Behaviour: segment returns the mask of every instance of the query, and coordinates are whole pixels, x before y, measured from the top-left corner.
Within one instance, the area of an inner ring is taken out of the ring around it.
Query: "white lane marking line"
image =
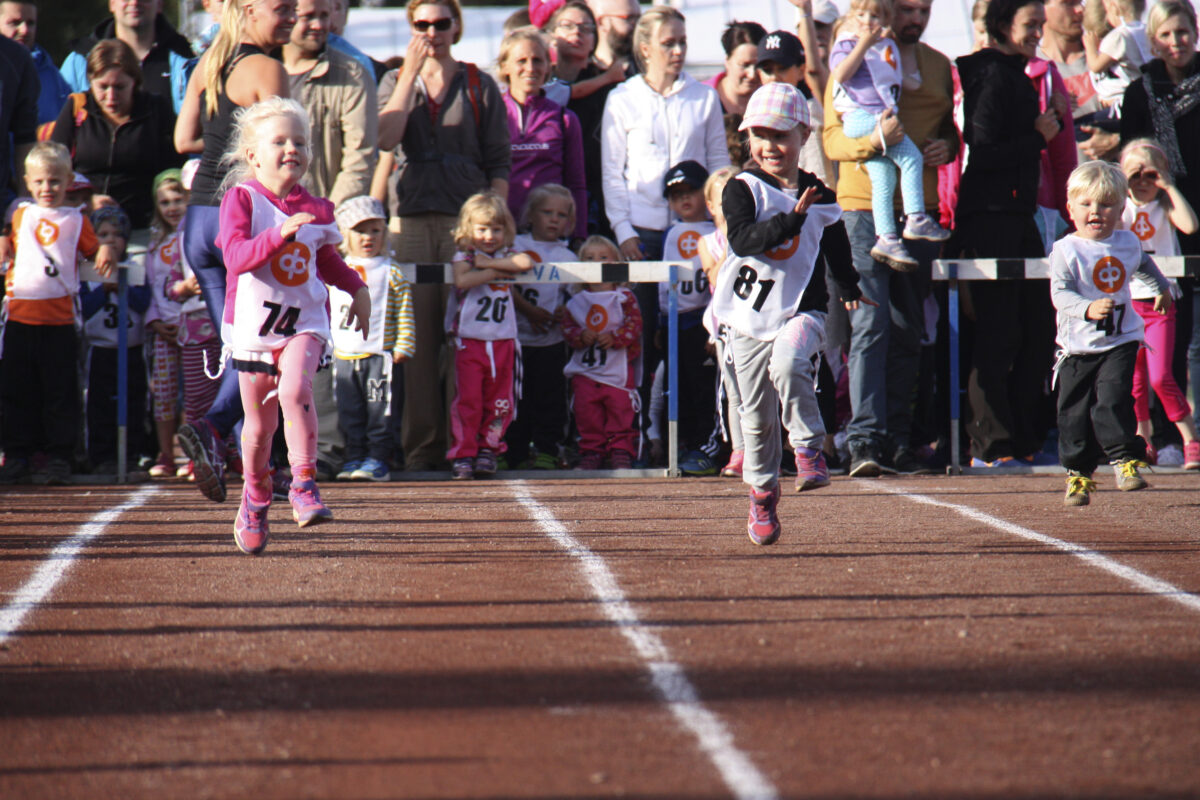
[[[122,504],[100,512],[79,528],[73,536],[55,547],[24,585],[15,592],[15,596],[0,612],[0,643],[6,642],[19,628],[27,615],[46,599],[66,574],[76,557],[89,542],[103,533],[106,528],[123,514],[142,505],[159,490],[158,486],[151,484],[140,490]]]
[[[889,493],[903,497],[918,503],[953,510],[970,519],[1022,538],[1050,546],[1074,556],[1091,566],[1115,576],[1133,585],[1147,594],[1166,598],[1195,611],[1200,611],[1200,596],[1187,592],[1172,584],[1141,572],[1087,547],[1055,538],[1001,519],[968,506],[945,502],[923,495],[888,486],[883,482],[857,479],[864,489],[881,489]]]
[[[578,562],[579,566],[606,616],[614,623],[646,665],[654,685],[671,713],[681,725],[695,736],[702,751],[708,756],[735,797],[773,800],[778,797],[778,791],[745,754],[735,746],[732,735],[716,715],[703,706],[698,694],[680,666],[672,661],[668,649],[660,638],[642,623],[604,561],[573,537],[548,509],[531,496],[524,481],[515,481],[513,485],[515,497],[543,532]]]

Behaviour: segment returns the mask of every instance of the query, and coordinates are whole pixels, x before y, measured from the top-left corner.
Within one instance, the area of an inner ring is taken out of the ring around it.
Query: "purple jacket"
[[[508,92],[504,92],[511,143],[512,153],[508,206],[519,224],[525,201],[532,189],[545,183],[560,183],[570,190],[575,200],[576,210],[575,237],[587,236],[587,198],[581,126],[575,114],[540,95],[529,98],[525,107],[517,103]]]

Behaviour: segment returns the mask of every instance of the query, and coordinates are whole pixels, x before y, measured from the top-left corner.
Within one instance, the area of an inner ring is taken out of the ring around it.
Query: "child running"
[[[1143,339],[1143,319],[1131,311],[1130,279],[1135,272],[1145,275],[1154,289],[1154,310],[1165,314],[1172,304],[1168,282],[1131,231],[1117,230],[1129,185],[1119,166],[1092,160],[1074,169],[1068,180],[1068,207],[1076,232],[1057,241],[1050,257],[1051,297],[1057,312],[1057,341],[1059,349],[1054,372],[1059,385],[1058,416],[1060,462],[1068,471],[1065,506],[1086,506],[1095,487],[1091,477],[1101,457],[1106,457],[1114,468],[1117,488],[1125,492],[1147,487],[1139,469],[1145,465],[1145,442],[1137,434],[1132,391],[1133,370]]]
[[[452,257],[456,291],[446,311],[447,331],[455,344],[456,390],[451,407],[452,444],[446,456],[452,463],[452,478],[460,481],[495,474],[498,456],[506,451],[505,434],[516,410],[515,363],[518,356],[516,313],[512,311],[512,275],[532,269],[534,262],[530,256],[512,251],[516,225],[504,201],[491,192],[472,195],[462,206],[453,235],[460,250]]]
[[[777,513],[781,456],[780,409],[796,458],[798,490],[829,485],[828,471],[822,450],[825,432],[814,389],[817,357],[824,347],[827,298],[824,279],[810,280],[821,258],[828,264],[847,309],[857,308],[859,299],[858,276],[852,266],[850,246],[835,195],[814,176],[799,169],[800,151],[810,132],[807,103],[796,87],[774,82],[755,90],[740,127],[749,130],[749,143],[755,166],[726,183],[722,197],[729,251],[720,270],[713,301],[715,317],[731,329],[729,342],[741,396],[741,420],[745,446],[743,480],[750,486],[749,538],[757,545],[773,544],[782,531]]]
[[[393,369],[411,358],[416,350],[411,286],[385,251],[387,214],[379,200],[364,194],[342,202],[335,214],[346,241],[347,262],[366,283],[371,299],[370,335],[365,339],[351,329],[350,312],[354,299],[336,287],[330,290],[334,353],[333,370],[339,422],[345,442],[345,460],[337,479],[384,481],[390,477],[389,462],[393,445],[389,424],[390,418]]]
[[[595,470],[603,468],[606,454],[613,469],[630,469],[639,451],[639,432],[636,427],[639,398],[637,390],[642,378],[641,349],[642,320],[635,296],[628,288],[611,283],[590,283],[568,302],[563,320],[563,334],[573,353],[564,372],[570,382],[572,407],[579,436],[580,461],[576,469]],[[615,243],[601,235],[586,239],[579,252],[581,262],[611,263],[623,260]]]
[[[73,175],[70,154],[62,144],[45,142],[35,145],[25,158],[25,182],[33,201],[17,207],[11,223],[14,256],[5,278],[3,356],[0,360],[0,442],[6,458],[0,472],[0,484],[26,483],[32,478],[31,460],[36,450],[49,456],[40,480],[49,484],[66,484],[70,478],[79,414],[78,372],[74,367],[78,352],[76,305],[80,287],[77,263],[80,257],[95,258],[96,269],[104,278],[112,274],[119,251],[98,241],[91,223],[76,207],[63,205]]]
[[[737,385],[731,350],[727,347],[728,329],[717,321],[710,302],[704,317],[705,328],[716,343],[716,353],[720,371],[721,389],[724,400],[723,420],[731,450],[729,460],[720,472],[722,477],[741,478],[744,458],[744,441],[739,410],[741,398]],[[714,292],[716,281],[728,250],[725,219],[721,209],[721,198],[725,185],[737,173],[733,167],[725,167],[711,174],[704,184],[705,205],[713,220],[714,230],[703,236],[698,243],[698,258],[708,281],[710,293]]]
[[[1138,434],[1147,442],[1147,463],[1157,463],[1157,453],[1150,444],[1153,430],[1150,419],[1149,392],[1151,387],[1159,399],[1168,419],[1176,425],[1182,437],[1185,469],[1200,470],[1200,442],[1188,403],[1172,373],[1176,331],[1176,312],[1173,306],[1164,314],[1154,308],[1155,290],[1136,272],[1130,283],[1133,310],[1143,319],[1146,346],[1138,350],[1132,386]],[[1132,231],[1138,238],[1144,251],[1157,257],[1181,255],[1176,231],[1192,235],[1200,226],[1195,212],[1174,183],[1165,153],[1150,139],[1137,139],[1126,145],[1121,154],[1121,167],[1129,183],[1129,196],[1122,213],[1121,227]],[[1181,295],[1177,282],[1169,280],[1172,297],[1176,299]]]
[[[892,18],[892,0],[852,0],[849,11],[830,54],[831,77],[837,83],[833,95],[833,108],[842,115],[845,136],[856,138],[869,135],[879,124],[884,112],[898,113],[897,104],[903,80],[899,51],[895,43],[883,35]],[[904,213],[906,217],[903,238],[944,242],[951,235],[926,213],[922,181],[923,157],[919,148],[906,136],[897,144],[886,147],[883,153],[864,162],[871,184],[872,213],[877,239],[870,253],[872,258],[902,272],[915,270],[918,264],[897,235],[894,202],[897,167],[900,173],[900,188]]]
[[[294,100],[272,97],[236,113],[232,144],[225,158],[231,168],[224,181],[230,186],[221,201],[218,246],[224,251],[229,277],[221,335],[237,370],[245,417],[242,438],[244,489],[233,531],[238,548],[249,554],[260,554],[269,542],[268,513],[273,494],[268,459],[280,408],[285,420],[284,432],[292,475],[289,497],[295,521],[301,527],[332,519],[332,512],[322,503],[315,480],[317,421],[312,388],[313,376],[327,356],[331,336],[327,282],[353,296],[348,317],[365,338],[369,334],[370,295],[363,281],[342,259],[335,246],[341,241],[329,201],[312,197],[300,184],[310,162],[310,120],[303,107]]]
[[[518,313],[518,334],[521,348],[522,388],[517,415],[510,426],[506,437],[509,463],[553,471],[558,465],[558,447],[566,431],[566,383],[563,370],[568,360],[560,323],[567,298],[563,283],[525,284],[513,288],[513,299]],[[563,185],[544,184],[530,192],[524,215],[531,231],[516,237],[513,248],[528,255],[538,264],[573,262],[578,258],[563,242],[575,228],[576,206],[572,193]]]

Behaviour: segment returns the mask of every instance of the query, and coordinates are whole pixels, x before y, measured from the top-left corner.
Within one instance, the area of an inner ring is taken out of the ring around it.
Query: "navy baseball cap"
[[[671,189],[680,185],[686,185],[694,189],[703,189],[709,175],[705,167],[692,159],[678,163],[665,174],[664,181],[663,197],[667,197]]]
[[[793,34],[785,30],[777,30],[767,34],[758,44],[757,64],[760,65],[769,61],[786,68],[805,64],[805,55],[803,47],[799,39]]]

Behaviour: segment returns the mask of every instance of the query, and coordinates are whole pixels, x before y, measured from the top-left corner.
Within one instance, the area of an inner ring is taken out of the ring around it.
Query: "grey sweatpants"
[[[777,484],[782,451],[780,406],[782,406],[782,421],[793,447],[821,448],[825,431],[815,393],[817,359],[825,344],[824,312],[805,312],[789,320],[773,341],[762,341],[731,331],[730,341],[741,399],[741,424],[746,446],[742,480],[751,487],[760,490],[769,490]]]

